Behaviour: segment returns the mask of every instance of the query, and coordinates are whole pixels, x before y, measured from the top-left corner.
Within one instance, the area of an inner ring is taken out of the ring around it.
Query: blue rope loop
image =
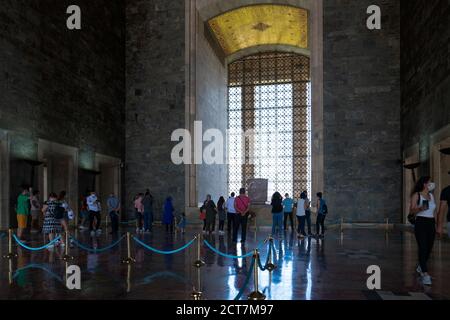
[[[210,250],[211,250],[217,254],[227,258],[235,259],[239,259],[246,258],[253,256],[253,251],[241,256],[238,256],[226,254],[221,252],[215,248],[206,240],[204,240],[204,242]]]
[[[273,241],[270,241],[268,248],[268,253],[266,259],[265,265],[263,266],[261,262],[261,258],[259,254],[258,256],[258,266],[261,271],[266,271],[268,266],[270,257],[272,255],[273,245],[274,247]]]
[[[17,244],[26,249],[30,251],[38,251],[43,250],[49,247],[58,241],[62,237],[60,236],[59,236],[54,239],[47,244],[43,246],[35,248],[31,247],[30,247],[26,245],[20,241],[14,233],[13,236],[13,237]]]
[[[107,246],[103,248],[90,248],[85,245],[81,243],[76,239],[72,237],[70,237],[74,244],[81,249],[92,253],[101,253],[111,249],[119,244],[125,237],[125,235],[122,235],[122,237],[118,239],[118,240]]]
[[[175,250],[169,251],[165,251],[159,250],[148,245],[143,242],[134,236],[133,235],[133,240],[145,248],[156,253],[166,255],[174,254],[184,250],[193,244],[196,239],[196,238],[193,239],[189,242],[180,248]]]
[[[251,276],[252,276],[255,265],[255,259],[252,259],[250,267],[248,272],[243,286],[240,290],[236,297],[232,300],[240,300],[242,296],[250,281]]]

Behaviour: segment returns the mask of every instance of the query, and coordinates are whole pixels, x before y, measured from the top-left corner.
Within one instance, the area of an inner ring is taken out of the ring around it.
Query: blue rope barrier
[[[253,273],[253,270],[255,266],[255,259],[252,259],[252,261],[243,286],[240,290],[238,294],[233,300],[240,300],[240,299],[242,296],[249,283],[251,277]]]
[[[33,251],[39,251],[45,249],[49,247],[58,241],[61,237],[59,236],[54,239],[47,244],[41,247],[33,248],[26,245],[20,241],[14,233],[13,236],[13,237],[16,242],[22,247],[28,250]]]
[[[123,236],[113,243],[103,248],[90,248],[86,246],[81,243],[76,239],[72,237],[71,238],[71,239],[76,246],[79,247],[79,248],[92,253],[101,253],[113,248],[114,247],[118,245],[125,237],[125,235],[123,235]]]
[[[159,250],[148,245],[138,239],[139,238],[133,237],[134,241],[136,242],[145,248],[156,253],[167,255],[174,254],[184,250],[193,244],[196,239],[196,238],[193,239],[189,242],[180,248],[175,250],[169,251],[165,251]]]
[[[250,257],[253,255],[253,252],[249,252],[248,254],[240,256],[231,255],[223,253],[219,251],[215,248],[206,240],[204,240],[204,242],[208,247],[210,249],[214,252],[224,257],[234,259],[238,259]]]

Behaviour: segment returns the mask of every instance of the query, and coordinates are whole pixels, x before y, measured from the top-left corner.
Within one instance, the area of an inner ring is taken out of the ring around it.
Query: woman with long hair
[[[431,254],[434,245],[436,230],[436,220],[435,215],[436,203],[432,193],[435,188],[435,184],[432,182],[430,177],[426,176],[427,177],[421,177],[417,182],[411,195],[410,211],[415,217],[415,235],[418,246],[418,255],[419,263],[416,270],[420,275],[423,285],[432,285],[431,277],[428,272],[428,268],[427,263]]]
[[[276,233],[280,234],[282,230],[283,214],[283,205],[282,203],[283,199],[280,193],[279,192],[275,192],[272,197],[271,201],[272,211],[273,222],[272,229],[272,235],[275,235]]]

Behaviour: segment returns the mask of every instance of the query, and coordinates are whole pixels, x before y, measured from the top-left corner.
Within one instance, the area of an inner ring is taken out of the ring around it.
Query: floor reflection
[[[201,246],[201,255],[206,264],[200,271],[200,279],[193,263],[197,256],[196,243],[184,251],[170,255],[156,254],[138,245],[132,246],[132,255],[137,262],[129,267],[120,262],[127,254],[126,241],[122,241],[119,245],[103,253],[86,252],[76,247],[70,249],[70,254],[76,257],[72,263],[80,266],[82,273],[82,290],[70,291],[65,286],[65,263],[62,259],[64,252],[62,248],[31,252],[15,245],[14,250],[18,256],[15,260],[0,259],[0,299],[190,299],[193,291],[198,288],[204,299],[234,299],[244,286],[247,276],[251,276],[248,286],[244,288],[243,300],[253,289],[253,276],[250,272],[252,257],[235,259],[227,258],[217,254],[205,246]],[[368,299],[376,297],[366,292],[366,267],[375,264],[381,266],[383,277],[383,296],[390,299],[394,296],[388,292],[423,293],[409,295],[413,297],[429,297],[441,299],[450,296],[450,276],[448,272],[450,265],[450,244],[448,240],[437,242],[429,266],[435,282],[431,288],[422,287],[414,272],[416,261],[416,243],[412,233],[397,230],[391,231],[387,237],[383,230],[361,229],[349,229],[342,234],[337,230],[330,230],[325,240],[310,238],[298,240],[295,234],[288,232],[275,239],[272,261],[277,267],[273,272],[259,271],[259,288],[269,299],[284,300],[343,299]],[[260,230],[255,239],[251,237],[246,246],[230,242],[228,236],[213,235],[205,238],[214,248],[228,255],[242,256],[259,247],[262,264],[266,263],[268,254],[267,232]],[[179,248],[190,241],[199,230],[189,227],[186,234],[168,234],[156,227],[154,233],[137,236],[143,241],[160,250],[169,251]],[[93,248],[104,248],[120,238],[107,235],[91,238],[88,233],[79,232],[76,237],[83,245]],[[7,254],[7,237],[0,240],[0,255]],[[30,246],[36,247],[43,244],[42,236],[33,236]]]

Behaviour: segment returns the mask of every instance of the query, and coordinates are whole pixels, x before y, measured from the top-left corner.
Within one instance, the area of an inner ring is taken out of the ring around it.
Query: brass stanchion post
[[[194,263],[194,267],[199,268],[203,267],[205,264],[205,262],[201,260],[201,236],[199,233],[197,236],[196,234],[197,244],[197,259]]]
[[[13,229],[10,228],[8,231],[8,254],[4,255],[3,257],[10,260],[17,257],[17,253],[13,253],[12,243],[13,241]]]
[[[127,232],[127,258],[123,259],[122,262],[122,263],[129,264],[136,262],[136,261],[131,255],[131,233],[129,232]]]
[[[65,236],[65,254],[62,259],[63,261],[67,262],[74,259],[74,257],[72,256],[70,256],[69,251],[70,244],[69,239],[70,241],[69,233],[70,232],[66,231]]]
[[[254,291],[248,295],[248,300],[253,300],[258,301],[267,299],[266,298],[266,297],[263,293],[259,292],[258,273],[258,265],[259,253],[257,249],[256,250],[255,248],[253,257],[254,261]]]

